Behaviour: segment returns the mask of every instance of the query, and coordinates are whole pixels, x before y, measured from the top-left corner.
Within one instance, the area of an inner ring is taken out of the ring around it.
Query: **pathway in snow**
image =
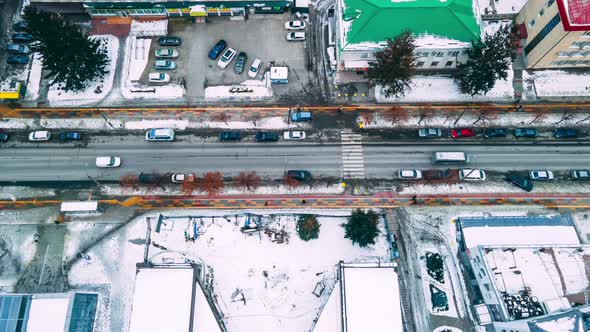
[[[362,142],[362,135],[356,133],[341,131],[342,161],[342,174],[344,178],[359,179],[364,179],[364,164]]]

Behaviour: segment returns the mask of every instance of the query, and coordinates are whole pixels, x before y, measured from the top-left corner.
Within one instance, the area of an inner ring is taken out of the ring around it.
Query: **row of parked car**
[[[226,48],[228,43],[224,40],[219,40],[211,49],[208,54],[209,59],[215,60],[219,57],[217,64],[218,68],[225,69],[238,55],[234,66],[234,72],[239,75],[242,74],[246,67],[248,56],[245,52],[238,52],[232,48]],[[255,58],[248,69],[248,77],[255,79],[260,69],[262,62],[259,58]]]
[[[28,33],[28,27],[27,23],[23,21],[19,21],[13,25],[13,30],[16,32],[12,34],[11,39],[13,43],[6,46],[6,50],[9,55],[7,56],[6,61],[9,64],[16,64],[18,65],[27,64],[29,60],[29,56],[31,52],[31,48],[27,45],[33,41],[33,36]]]
[[[516,128],[512,131],[514,136],[520,138],[535,138],[539,136],[538,130],[534,128]],[[553,131],[554,138],[576,138],[580,135],[578,129],[564,128],[560,128]],[[418,136],[422,138],[439,138],[443,136],[443,131],[439,128],[423,128],[418,130]],[[508,133],[508,130],[503,128],[487,128],[483,130],[483,136],[486,138],[499,138],[506,137]],[[451,137],[456,138],[466,138],[475,136],[475,131],[470,128],[455,128],[451,130]]]
[[[34,142],[50,141],[53,137],[50,131],[34,131],[29,133],[28,138],[29,141]],[[57,137],[58,137],[60,141],[77,141],[82,139],[81,133],[76,131],[67,131],[65,132],[59,133]],[[0,131],[0,142],[7,142],[9,139],[9,134],[1,130]]]

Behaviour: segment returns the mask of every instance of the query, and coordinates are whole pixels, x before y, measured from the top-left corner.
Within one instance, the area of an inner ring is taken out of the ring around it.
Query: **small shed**
[[[270,67],[270,79],[272,84],[287,84],[288,82],[288,67]]]

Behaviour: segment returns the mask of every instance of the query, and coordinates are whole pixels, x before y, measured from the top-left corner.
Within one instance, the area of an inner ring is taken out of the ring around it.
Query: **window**
[[[538,12],[538,16],[541,17],[544,15],[544,9],[543,8]]]
[[[483,276],[486,276],[485,270],[482,268],[480,268],[480,271]]]
[[[439,65],[439,62],[438,61],[434,61],[431,63],[431,67],[435,67]]]
[[[424,66],[424,62],[420,61],[421,62],[417,62],[416,67],[423,67]]]
[[[360,57],[361,59],[365,59],[368,58],[368,53],[362,53]]]
[[[431,54],[428,52],[422,52],[422,56],[425,57],[427,57]]]
[[[439,57],[444,57],[444,52],[436,52],[436,55],[434,56]]]
[[[547,1],[547,2],[546,6],[549,7],[556,1],[554,0],[551,0]]]
[[[559,57],[565,57],[570,56],[570,53],[568,52],[558,52],[557,55]]]
[[[445,67],[449,67],[453,65],[454,61],[448,61],[445,63]]]
[[[535,25],[535,21],[533,18],[528,24],[529,28],[531,28]]]
[[[449,53],[448,51],[448,56],[455,57],[459,55],[460,51],[450,51]]]

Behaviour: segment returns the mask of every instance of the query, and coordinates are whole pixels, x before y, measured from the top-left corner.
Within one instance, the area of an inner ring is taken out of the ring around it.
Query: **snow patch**
[[[590,96],[590,73],[580,74],[573,74],[562,71],[553,70],[535,72],[531,75],[537,96],[542,97],[550,97],[563,96],[567,97],[576,96]],[[523,80],[526,79],[523,74]],[[528,74],[526,78],[530,79]]]
[[[32,57],[33,59],[31,67],[29,72],[29,76],[26,88],[26,95],[25,100],[36,100],[39,96],[39,91],[42,74],[43,64],[42,57],[40,53],[34,53]]]

